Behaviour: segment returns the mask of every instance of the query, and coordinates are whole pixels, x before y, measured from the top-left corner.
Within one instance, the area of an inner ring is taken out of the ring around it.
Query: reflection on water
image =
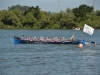
[[[76,46],[78,45],[53,45],[35,44],[13,44],[13,37],[15,34],[16,32],[16,35],[20,35],[25,33],[26,36],[29,33],[30,36],[34,34],[38,33],[37,36],[39,36],[40,35],[39,31],[35,31],[29,30],[30,31],[18,30],[20,31],[14,30],[1,30],[0,34],[1,33],[6,33],[1,35],[0,36],[0,71],[0,75],[100,75],[100,55],[100,46],[98,45],[87,45],[85,46],[81,49]],[[58,32],[60,33],[55,36],[63,36],[67,33],[64,32],[65,30],[55,30],[54,29],[53,34],[49,35],[52,36],[52,37]],[[50,30],[44,31],[40,30],[42,34],[41,35],[47,36],[48,34],[46,33],[51,33],[51,31]],[[70,31],[65,31],[68,33],[72,31],[68,30]],[[70,36],[70,34],[67,34],[67,36]],[[72,33],[74,34],[73,30]],[[77,36],[79,36],[78,33]],[[63,33],[62,35],[60,34]],[[89,36],[86,38],[87,39]],[[46,34],[43,34],[44,33]]]

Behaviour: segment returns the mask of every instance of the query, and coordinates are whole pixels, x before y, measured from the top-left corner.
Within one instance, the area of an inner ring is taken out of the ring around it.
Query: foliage
[[[30,7],[28,6],[22,6],[19,4],[17,4],[17,5],[9,7],[8,6],[8,10],[11,10],[18,9],[22,11],[24,11],[28,9]]]
[[[100,10],[97,10],[96,13],[97,16],[100,16]]]
[[[8,10],[4,10],[0,11],[0,28],[3,29],[20,29],[18,28],[23,29],[21,28],[26,29],[72,29],[76,27],[84,28],[83,27],[83,26],[85,23],[95,28],[99,29],[100,27],[100,21],[99,23],[100,17],[100,10],[94,11],[93,12],[93,7],[91,6],[92,7],[85,5],[81,5],[78,7],[72,9],[68,8],[64,11],[60,11],[59,13],[55,13],[48,11],[50,12],[44,11],[42,11],[39,6],[34,7],[33,5],[32,7],[26,6],[20,6],[19,4],[11,7],[8,7]]]

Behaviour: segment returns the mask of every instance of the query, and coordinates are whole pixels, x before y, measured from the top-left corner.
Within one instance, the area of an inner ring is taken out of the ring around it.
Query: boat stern
[[[84,45],[86,45],[88,43],[84,40],[83,40],[80,42]]]

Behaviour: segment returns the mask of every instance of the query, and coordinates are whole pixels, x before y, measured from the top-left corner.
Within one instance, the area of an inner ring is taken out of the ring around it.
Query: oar
[[[96,42],[90,41],[86,41],[87,43],[96,44]]]
[[[96,44],[96,42],[91,41],[92,44]]]

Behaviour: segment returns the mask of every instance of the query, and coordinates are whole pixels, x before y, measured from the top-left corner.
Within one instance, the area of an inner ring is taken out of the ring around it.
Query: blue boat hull
[[[81,44],[85,45],[85,41],[83,40],[84,41],[79,40],[73,41],[68,41],[64,42],[64,41],[59,42],[53,41],[55,42],[51,42],[47,41],[49,42],[37,41],[33,41],[27,40],[23,40],[17,37],[14,37],[14,44],[66,44],[70,45],[68,44],[77,45],[80,43],[83,43]]]

